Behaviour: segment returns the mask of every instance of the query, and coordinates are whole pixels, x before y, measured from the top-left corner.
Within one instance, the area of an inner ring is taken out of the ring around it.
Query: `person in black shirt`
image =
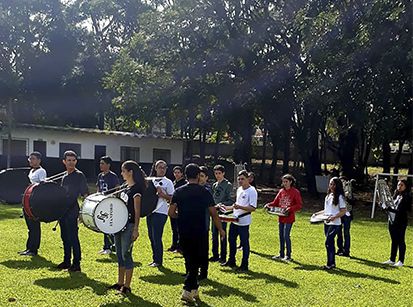
[[[179,239],[178,227],[178,223],[177,218],[170,217],[171,228],[172,232],[172,243],[170,248],[168,248],[168,251],[175,252],[180,252]],[[173,169],[173,173],[175,178],[174,185],[175,190],[180,187],[186,184],[187,184],[187,182],[184,177],[183,170],[181,166],[175,166]]]
[[[117,175],[113,172],[110,169],[112,163],[112,159],[108,156],[104,156],[100,158],[100,164],[99,162],[101,172],[98,176],[97,183],[96,182],[97,188],[97,192],[104,193],[115,188],[119,186],[119,180]],[[114,243],[114,235],[104,234],[104,242],[103,249],[98,253],[103,255],[110,254],[112,252],[111,248]]]
[[[78,220],[79,210],[78,197],[81,196],[86,197],[88,194],[88,188],[86,179],[83,173],[76,168],[77,160],[77,154],[73,151],[65,151],[63,158],[63,162],[66,168],[66,172],[62,179],[61,185],[66,189],[67,195],[67,201],[69,202],[70,206],[68,210],[65,214],[59,221],[61,232],[61,238],[63,242],[64,252],[64,261],[57,266],[58,269],[67,269],[74,272],[80,272],[81,251],[78,233]],[[73,262],[71,265],[71,256],[73,250]]]
[[[197,279],[200,267],[208,258],[208,227],[206,223],[206,219],[207,211],[212,217],[214,222],[220,233],[222,240],[225,236],[225,232],[219,219],[212,196],[206,189],[199,184],[199,177],[200,169],[198,165],[191,163],[185,167],[185,174],[188,180],[188,184],[179,188],[174,192],[168,214],[172,217],[178,217],[178,228],[181,247],[185,261],[187,272],[181,299],[187,302],[193,302],[199,298],[198,288],[199,286]]]
[[[118,282],[110,287],[108,288],[117,290],[124,294],[130,294],[131,290],[130,286],[133,274],[133,265],[132,252],[133,244],[139,236],[139,226],[141,207],[141,196],[146,187],[145,182],[145,174],[140,167],[135,161],[130,160],[123,163],[121,169],[122,178],[127,182],[127,189],[121,195],[121,197],[126,203],[129,215],[128,222],[125,229],[115,234],[115,240],[116,252],[118,263]]]

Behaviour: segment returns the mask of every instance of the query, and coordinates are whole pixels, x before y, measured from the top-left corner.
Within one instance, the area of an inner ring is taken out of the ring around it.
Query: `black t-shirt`
[[[175,190],[182,186],[187,184],[188,182],[184,179],[186,178],[182,178],[178,181],[174,181],[174,188]]]
[[[79,206],[77,200],[79,196],[88,194],[88,188],[86,178],[84,174],[80,170],[75,169],[72,173],[64,175],[62,179],[61,186],[65,188],[70,206],[71,207]]]
[[[140,196],[141,198],[142,192],[142,188],[135,184],[135,185],[128,187],[123,193],[122,191],[121,197],[126,203],[128,211],[129,218],[128,219],[128,223],[135,223],[135,217],[134,198]]]
[[[212,196],[204,187],[197,184],[192,184],[190,183],[175,190],[171,202],[177,204],[178,212],[178,231],[181,236],[190,237],[194,237],[208,233],[208,229],[206,221],[209,213],[208,208],[214,205],[214,201]]]
[[[96,184],[99,192],[105,192],[114,188],[119,185],[119,181],[118,177],[114,172],[110,171],[106,174],[102,172],[98,175],[98,179]]]

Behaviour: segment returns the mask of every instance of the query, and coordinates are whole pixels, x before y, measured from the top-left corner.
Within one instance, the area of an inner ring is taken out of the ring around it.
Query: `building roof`
[[[109,135],[122,136],[140,138],[168,139],[173,140],[181,140],[180,138],[164,136],[156,135],[150,135],[133,132],[116,131],[108,130],[103,130],[91,128],[64,127],[44,125],[32,124],[19,123],[15,126],[19,128],[38,129],[56,131],[71,132],[75,132],[90,133],[104,135]]]

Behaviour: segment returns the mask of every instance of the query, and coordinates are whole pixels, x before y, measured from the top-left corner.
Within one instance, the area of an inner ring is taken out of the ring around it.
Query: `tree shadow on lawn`
[[[28,270],[33,269],[48,268],[51,270],[55,270],[56,265],[52,262],[41,256],[37,255],[32,257],[22,256],[22,260],[9,260],[1,262],[0,264],[12,269],[26,269]],[[23,260],[23,257],[25,257],[25,260]]]
[[[379,262],[373,261],[366,259],[351,256],[350,259],[353,259],[360,263],[370,267],[381,268],[385,270],[393,270],[397,268],[389,265],[386,265]]]
[[[373,280],[380,281],[392,284],[400,284],[400,282],[396,280],[394,280],[387,278],[371,275],[363,273],[354,272],[339,268],[337,268],[330,270],[325,270],[322,266],[303,264],[302,264],[298,262],[295,262],[301,266],[293,268],[296,270],[313,271],[324,271],[331,274],[338,275],[345,277],[354,278],[371,279]]]
[[[201,285],[208,285],[214,288],[213,290],[200,291],[215,297],[227,297],[233,295],[240,297],[244,300],[250,302],[258,302],[257,298],[250,294],[243,292],[236,288],[235,288],[209,279],[201,282]],[[164,267],[158,267],[159,271],[165,275],[161,275],[145,276],[139,278],[146,282],[157,284],[170,285],[176,285],[183,284],[184,278],[180,273],[176,272]],[[206,303],[201,302],[201,306],[207,306]]]
[[[252,251],[251,249],[250,253],[267,259],[275,262],[284,264],[288,265],[288,262],[287,261],[283,261],[280,259],[275,260],[271,258],[275,255],[266,254],[255,251]],[[293,260],[292,262],[294,262]]]

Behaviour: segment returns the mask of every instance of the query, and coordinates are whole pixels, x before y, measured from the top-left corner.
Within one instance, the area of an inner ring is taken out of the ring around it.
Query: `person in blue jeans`
[[[151,244],[153,261],[148,265],[152,267],[158,267],[162,265],[163,261],[163,244],[162,239],[164,227],[168,216],[168,202],[170,202],[175,189],[172,181],[166,177],[165,177],[167,169],[167,163],[162,160],[158,160],[154,165],[150,175],[158,177],[158,178],[153,179],[153,183],[157,190],[158,200],[155,210],[147,216],[147,222],[148,234]]]
[[[350,246],[351,238],[350,233],[351,223],[353,219],[353,209],[354,199],[352,191],[352,182],[355,180],[349,180],[345,177],[341,175],[340,180],[342,181],[345,195],[346,207],[346,214],[341,217],[341,225],[337,235],[337,255],[340,256],[350,257]]]

